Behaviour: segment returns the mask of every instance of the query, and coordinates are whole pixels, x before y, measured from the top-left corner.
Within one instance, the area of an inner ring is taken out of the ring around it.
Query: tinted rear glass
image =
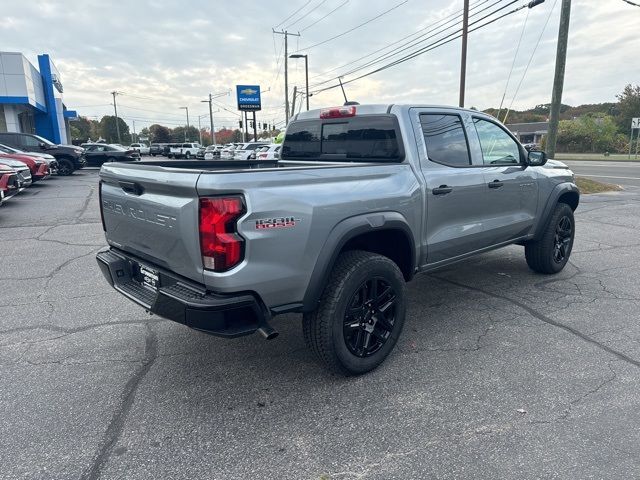
[[[470,165],[471,161],[470,157],[465,133],[460,116],[453,114],[423,114],[419,116],[426,144],[429,160],[438,163],[451,166],[461,167]]]
[[[292,123],[288,128],[282,148],[282,159],[288,159],[302,158],[306,160],[331,161],[402,161],[403,155],[395,116],[389,115],[365,115],[337,120],[305,120]]]

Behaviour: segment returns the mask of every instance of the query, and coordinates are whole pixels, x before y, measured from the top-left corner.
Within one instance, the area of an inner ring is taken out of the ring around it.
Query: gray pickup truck
[[[580,202],[572,171],[538,151],[527,152],[502,124],[481,112],[445,107],[393,105],[352,105],[299,113],[288,125],[279,161],[148,162],[131,164],[104,164],[100,173],[100,201],[103,225],[109,247],[96,256],[107,281],[117,290],[152,313],[214,335],[231,338],[259,331],[269,340],[278,334],[269,323],[273,316],[289,312],[302,312],[303,333],[308,346],[330,370],[348,375],[361,374],[378,366],[391,352],[403,328],[407,302],[405,285],[416,273],[427,272],[474,255],[511,244],[523,245],[528,266],[543,275],[560,272],[568,261],[574,238],[574,211]]]

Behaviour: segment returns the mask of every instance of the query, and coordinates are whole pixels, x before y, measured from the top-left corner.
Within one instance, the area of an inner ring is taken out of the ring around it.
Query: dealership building
[[[60,74],[48,54],[38,55],[38,69],[22,54],[13,52],[0,52],[0,132],[11,132],[34,133],[47,139],[54,143],[63,144],[70,143],[69,121],[77,118],[76,111],[66,109],[63,100],[63,86]]]

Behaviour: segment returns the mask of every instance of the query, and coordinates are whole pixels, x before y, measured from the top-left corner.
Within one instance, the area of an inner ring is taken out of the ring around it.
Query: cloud
[[[0,28],[12,31],[4,37],[3,50],[21,51],[36,65],[36,54],[50,53],[64,80],[66,105],[100,105],[80,109],[80,114],[98,116],[112,112],[110,91],[121,91],[122,115],[138,124],[183,121],[179,106],[190,105],[190,116],[208,113],[206,104],[200,102],[210,93],[226,92],[239,84],[259,84],[263,90],[263,111],[257,115],[269,122],[284,120],[283,38],[270,30],[303,4],[302,0],[289,4],[276,1],[219,3],[206,0],[192,0],[185,9],[183,2],[166,0],[130,1],[125,9],[113,1],[83,0],[5,2]],[[447,0],[412,1],[367,25],[326,44],[306,50],[310,46],[338,34],[389,8],[384,0],[352,0],[298,37],[289,36],[289,53],[300,49],[309,55],[309,71],[312,85],[346,72],[385,53],[407,53],[429,42],[427,30],[433,23],[456,18],[458,5]],[[564,101],[571,104],[613,101],[627,82],[638,81],[636,36],[638,19],[637,9],[620,2],[573,1]],[[355,76],[388,63],[388,59],[343,78],[348,98],[365,103],[386,103],[457,104],[460,61],[459,39],[404,63],[348,84]],[[482,108],[500,105],[527,11],[522,11],[470,34],[467,79],[467,104]],[[560,1],[555,9],[525,77],[523,72],[554,2],[550,0],[530,11],[521,47],[505,99],[517,109],[549,102],[553,76]],[[314,0],[289,21],[292,30],[311,24],[343,2],[331,0],[311,11],[320,0]],[[217,99],[221,125],[236,126],[235,93]],[[311,97],[311,108],[339,104],[345,100],[339,87]],[[304,60],[289,60],[289,87],[304,90]],[[518,95],[514,98],[516,87],[522,82]]]

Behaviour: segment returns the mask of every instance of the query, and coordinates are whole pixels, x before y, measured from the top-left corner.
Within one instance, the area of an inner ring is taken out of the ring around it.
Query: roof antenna
[[[338,77],[338,78],[340,85],[345,101],[345,106],[348,102],[348,100],[342,83],[341,78],[342,77]]]
[[[338,78],[340,85],[345,101],[344,106],[357,105],[359,105],[359,102],[353,101],[348,101],[343,85],[342,80],[341,82],[341,77],[338,77]]]

